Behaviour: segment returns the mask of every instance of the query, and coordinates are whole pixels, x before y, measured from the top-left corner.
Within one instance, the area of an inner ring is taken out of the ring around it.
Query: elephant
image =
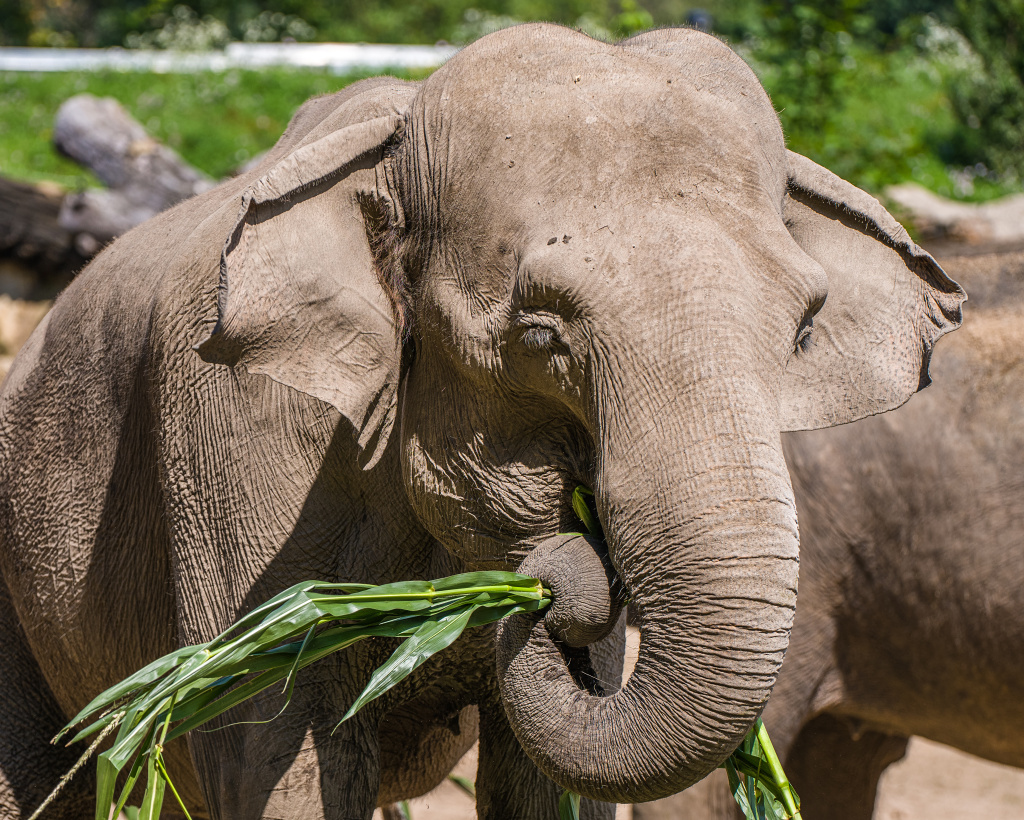
[[[801,525],[801,589],[790,648],[764,717],[809,819],[871,820],[880,774],[904,754],[910,735],[922,736],[999,763],[1024,768],[1024,704],[1019,696],[1024,652],[1024,560],[1020,532],[1020,477],[1024,472],[1024,336],[1024,254],[951,258],[949,266],[971,295],[969,320],[934,359],[935,385],[895,412],[830,430],[787,434],[783,439]],[[737,818],[725,778],[715,775],[681,795],[634,808],[637,820]]]
[[[872,197],[787,148],[776,113],[751,69],[717,38],[688,29],[664,29],[610,45],[558,25],[526,24],[480,38],[419,84],[378,77],[306,103],[258,167],[160,215],[112,243],[65,291],[17,358],[0,394],[0,680],[0,808],[20,819],[42,800],[76,755],[46,742],[89,698],[156,656],[213,636],[271,595],[300,580],[386,582],[473,570],[521,568],[555,590],[548,614],[515,616],[470,633],[335,731],[335,724],[395,643],[366,641],[305,670],[281,716],[282,694],[270,691],[166,752],[169,771],[195,818],[369,818],[375,807],[428,791],[479,736],[477,811],[481,818],[551,818],[563,787],[583,795],[583,817],[611,818],[615,803],[662,798],[701,779],[735,749],[768,700],[789,639],[798,586],[797,514],[780,433],[830,425],[895,408],[926,383],[933,344],[960,323],[964,293]],[[643,641],[635,673],[620,687],[624,600],[639,614]],[[579,484],[592,488],[604,543],[579,535],[570,497]],[[91,817],[92,783],[84,773],[62,792],[51,816]]]

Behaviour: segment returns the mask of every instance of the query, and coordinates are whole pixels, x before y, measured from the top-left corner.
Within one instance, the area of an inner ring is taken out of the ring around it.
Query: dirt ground
[[[905,759],[890,767],[883,777],[874,820],[1022,820],[1024,816],[1024,771],[989,762],[920,738],[913,738]],[[424,797],[411,801],[411,820],[475,820],[473,801],[450,781]],[[472,778],[476,769],[475,748],[458,765],[456,773]],[[632,814],[628,806],[620,806],[615,820],[628,820]],[[827,820],[827,818],[808,818],[808,820]]]

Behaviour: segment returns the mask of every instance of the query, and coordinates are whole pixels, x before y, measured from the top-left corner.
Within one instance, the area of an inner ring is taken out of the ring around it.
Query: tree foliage
[[[571,25],[595,25],[617,36],[653,25],[652,17],[637,0],[409,0],[242,0],[187,0],[187,6],[179,0],[0,0],[0,45],[71,46],[111,46],[140,44],[130,39],[190,21],[210,26],[218,22],[234,40],[254,39],[254,26],[286,38],[357,42],[432,43],[438,40],[454,41],[470,17],[505,18],[511,21],[544,20]],[[152,37],[143,45],[160,45]]]
[[[964,135],[962,153],[982,155],[991,169],[998,173],[1015,175],[1019,179],[1024,179],[1024,0],[958,0],[955,9],[955,22],[981,61],[981,70],[963,74],[952,85],[952,99],[956,111],[968,128]]]

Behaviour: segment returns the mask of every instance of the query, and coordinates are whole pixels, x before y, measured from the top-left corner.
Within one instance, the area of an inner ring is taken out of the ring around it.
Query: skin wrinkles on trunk
[[[612,563],[639,612],[643,637],[637,671],[626,686],[595,695],[544,621],[514,617],[470,635],[330,734],[386,650],[368,645],[307,672],[285,717],[271,728],[250,722],[192,736],[177,754],[186,803],[219,816],[294,816],[289,799],[326,818],[366,814],[377,800],[428,787],[480,735],[478,805],[481,817],[538,820],[552,816],[562,787],[584,794],[583,817],[607,818],[606,800],[662,797],[705,775],[736,747],[768,698],[787,644],[796,592],[796,513],[779,434],[845,422],[894,408],[922,386],[934,341],[959,324],[963,293],[871,197],[786,148],[777,117],[752,71],[722,43],[698,32],[667,28],[609,46],[565,28],[536,24],[496,32],[465,48],[421,84],[376,78],[307,104],[260,166],[127,234],[98,257],[57,300],[44,331],[31,337],[0,392],[0,570],[10,607],[0,607],[0,675],[30,694],[0,706],[0,737],[17,737],[17,755],[39,762],[28,775],[0,755],[1,799],[27,805],[46,794],[64,769],[46,741],[91,695],[180,643],[202,643],[287,585],[308,578],[374,583],[445,576],[486,566],[516,569],[572,521],[571,490],[579,483],[593,488]],[[600,680],[619,680],[619,626],[587,647]],[[74,653],[106,657],[106,637],[124,633],[132,655],[81,670],[60,664]],[[124,611],[161,612],[154,632],[100,606],[112,587]],[[115,578],[118,556],[157,556],[136,585]],[[277,712],[269,694],[240,710],[245,721]],[[84,571],[63,587],[53,572],[68,554]],[[421,772],[416,784],[395,776],[397,770]],[[89,784],[66,795],[72,807]]]

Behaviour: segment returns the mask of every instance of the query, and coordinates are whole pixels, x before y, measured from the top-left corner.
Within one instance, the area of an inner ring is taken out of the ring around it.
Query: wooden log
[[[215,182],[187,163],[172,150],[150,137],[142,126],[130,116],[116,100],[82,93],[67,100],[59,109],[56,117],[53,140],[58,150],[94,172],[109,190],[93,190],[67,195],[60,213],[60,224],[74,234],[84,233],[104,243],[172,205],[211,188]]]
[[[59,223],[59,214],[64,196],[63,190],[52,184],[33,185],[0,177],[0,291],[18,298],[50,298],[100,248],[99,244],[89,238],[78,241],[73,233]]]

